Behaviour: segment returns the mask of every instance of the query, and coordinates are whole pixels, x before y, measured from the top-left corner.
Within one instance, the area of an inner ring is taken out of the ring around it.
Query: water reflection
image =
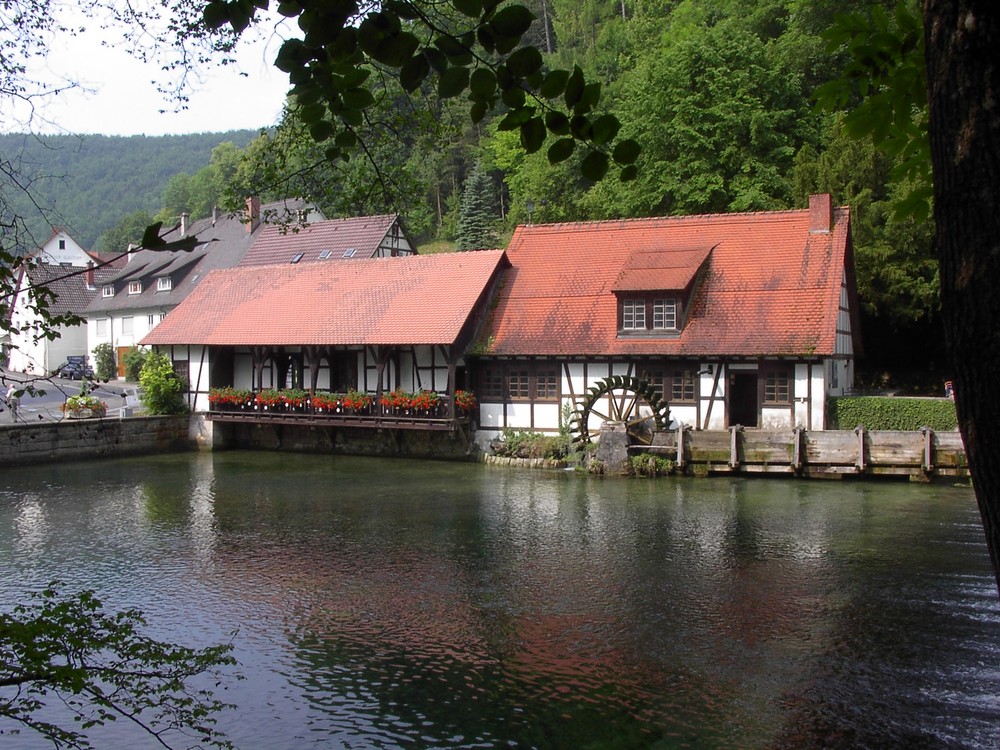
[[[222,723],[241,748],[350,747],[354,748],[993,747],[1000,739],[999,611],[971,492],[962,488],[735,480],[607,481],[564,472],[532,473],[469,465],[245,453],[239,452],[54,467],[44,482],[30,472],[6,472],[0,479],[0,588],[7,603],[52,577],[98,589],[112,605],[144,608],[159,634],[199,645],[226,639],[231,630],[246,680],[229,689],[240,710]],[[135,741],[111,733],[97,744],[113,749]]]

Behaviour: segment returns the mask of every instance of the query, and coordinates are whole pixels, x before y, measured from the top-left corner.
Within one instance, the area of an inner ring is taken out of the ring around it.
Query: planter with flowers
[[[326,392],[317,392],[311,398],[311,406],[316,413],[335,413],[342,408],[342,395]]]
[[[471,391],[456,390],[454,398],[456,408],[466,415],[477,407],[477,400],[475,396]]]
[[[374,400],[374,395],[355,390],[351,390],[344,395],[342,401],[344,408],[349,412],[356,414],[369,414]]]
[[[256,394],[254,401],[254,409],[261,411],[275,411],[280,406],[284,406],[284,398],[280,391],[273,389],[264,389]]]
[[[73,396],[68,398],[61,408],[65,416],[73,419],[100,418],[106,416],[107,410],[107,404],[95,396],[83,394],[84,395]]]
[[[220,411],[238,411],[253,407],[254,395],[250,390],[233,388],[228,386],[220,388],[211,388],[208,397],[210,409]]]
[[[299,389],[288,389],[280,392],[283,401],[284,409],[289,412],[302,412],[310,402],[310,396],[307,391]]]

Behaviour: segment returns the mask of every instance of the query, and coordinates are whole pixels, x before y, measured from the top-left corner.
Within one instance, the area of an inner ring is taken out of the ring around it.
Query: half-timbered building
[[[737,424],[747,427],[825,429],[825,399],[852,387],[859,328],[848,208],[833,208],[829,194],[812,196],[809,209],[518,227],[506,252],[510,263],[475,356],[481,444],[504,429],[554,431],[583,405],[590,431],[609,418],[651,414],[666,404],[671,422],[697,429],[723,429]]]

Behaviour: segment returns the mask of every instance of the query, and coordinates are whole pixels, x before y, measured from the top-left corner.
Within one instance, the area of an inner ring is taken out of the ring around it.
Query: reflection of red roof
[[[834,353],[841,285],[845,272],[853,279],[848,242],[849,211],[845,208],[832,209],[832,230],[812,232],[810,210],[696,216],[518,227],[507,250],[511,265],[482,341],[490,341],[490,355],[582,356],[625,355],[711,356],[826,355]],[[703,276],[694,285],[680,334],[673,337],[618,337],[617,292],[681,289],[692,279],[705,255]]]
[[[141,343],[145,345],[178,344],[221,345],[363,345],[453,344],[475,313],[497,270],[506,262],[502,250],[359,260],[348,263],[319,263],[213,270]]]

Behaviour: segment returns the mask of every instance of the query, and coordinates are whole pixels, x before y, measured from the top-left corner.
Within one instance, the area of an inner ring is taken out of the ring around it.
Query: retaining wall
[[[134,417],[126,419],[67,419],[57,422],[0,425],[0,467],[31,465],[39,463],[94,458],[117,457],[198,449],[200,442],[196,422],[189,415],[164,417]]]

